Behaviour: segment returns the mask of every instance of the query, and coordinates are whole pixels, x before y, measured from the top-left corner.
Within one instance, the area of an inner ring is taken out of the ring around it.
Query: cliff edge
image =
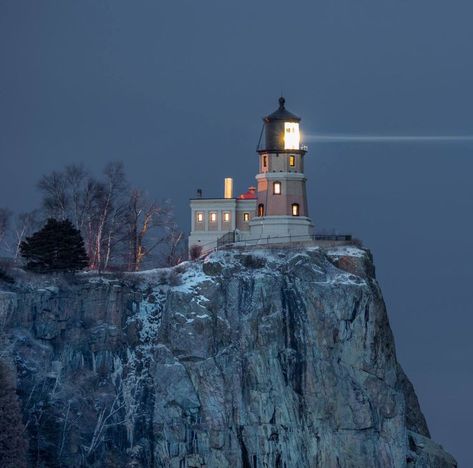
[[[456,461],[432,440],[412,386],[396,359],[393,336],[369,251],[351,247],[333,249],[218,251],[201,261],[184,263],[172,269],[161,269],[119,277],[82,274],[70,281],[38,277],[33,281],[20,276],[15,286],[0,285],[0,321],[3,331],[2,355],[15,364],[24,420],[28,432],[31,466],[198,467],[288,468],[301,467],[456,467]]]

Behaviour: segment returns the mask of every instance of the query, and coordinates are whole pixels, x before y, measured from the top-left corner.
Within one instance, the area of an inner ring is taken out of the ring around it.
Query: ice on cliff
[[[22,285],[0,293],[0,323],[4,324],[5,353],[17,366],[18,388],[28,429],[32,465],[50,466],[261,467],[454,467],[455,460],[431,439],[413,388],[396,360],[394,342],[380,289],[375,279],[373,262],[369,252],[351,246],[333,249],[226,251],[215,252],[199,262],[187,262],[172,269],[154,270],[103,280],[90,274],[79,276],[74,283]]]

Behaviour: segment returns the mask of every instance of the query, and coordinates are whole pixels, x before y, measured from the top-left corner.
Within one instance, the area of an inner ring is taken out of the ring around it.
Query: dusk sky
[[[305,171],[308,178],[309,211],[318,229],[354,234],[372,251],[396,341],[398,357],[415,388],[434,439],[451,452],[462,466],[472,466],[473,324],[473,140],[473,2],[469,0],[376,0],[258,1],[186,0],[164,1],[85,0],[1,0],[0,9],[0,206],[23,212],[39,205],[36,181],[43,174],[71,163],[82,163],[98,174],[108,161],[123,160],[130,180],[157,199],[172,199],[182,229],[190,231],[188,200],[200,187],[206,196],[223,196],[223,177],[233,177],[238,193],[253,185],[257,167],[256,147],[262,124],[261,117],[275,110],[282,91],[288,109],[302,117],[302,131],[309,148]],[[412,139],[317,141],[316,135],[395,136],[471,136],[444,140]]]

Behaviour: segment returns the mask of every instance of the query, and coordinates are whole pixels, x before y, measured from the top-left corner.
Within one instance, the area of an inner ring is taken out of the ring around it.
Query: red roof
[[[256,188],[254,187],[249,187],[247,192],[243,194],[240,194],[238,198],[241,199],[256,199]]]

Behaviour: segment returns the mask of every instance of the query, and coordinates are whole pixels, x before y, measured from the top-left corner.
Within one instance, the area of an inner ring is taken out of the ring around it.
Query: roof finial
[[[285,99],[282,95],[279,99],[279,107],[280,109],[284,109],[285,107]]]

